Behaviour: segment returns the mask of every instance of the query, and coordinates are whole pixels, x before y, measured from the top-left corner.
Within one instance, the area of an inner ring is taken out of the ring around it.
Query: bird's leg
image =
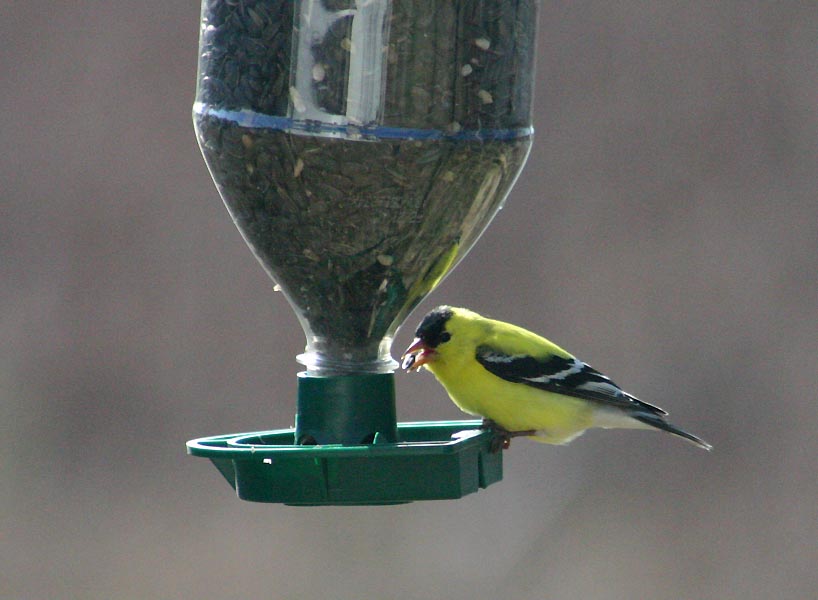
[[[502,427],[492,420],[484,418],[480,427],[486,429],[492,432],[494,436],[490,444],[490,449],[491,453],[496,453],[503,449],[507,449],[510,447],[511,439],[515,437],[526,436],[531,436],[536,434],[536,430],[531,430],[509,431]]]
[[[495,454],[501,450],[509,448],[511,439],[509,432],[494,422],[493,420],[484,418],[481,425],[481,428],[490,431],[493,437],[490,442],[490,453]]]
[[[480,429],[492,430],[501,429],[493,420],[487,418],[483,418]]]

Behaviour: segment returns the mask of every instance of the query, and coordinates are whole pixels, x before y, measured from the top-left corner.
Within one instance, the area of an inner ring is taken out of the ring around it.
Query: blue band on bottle
[[[472,141],[508,140],[533,136],[533,126],[510,129],[490,129],[447,131],[435,129],[425,129],[394,127],[377,125],[356,125],[345,123],[333,123],[311,120],[301,120],[285,117],[268,115],[248,110],[233,111],[215,108],[197,101],[193,108],[194,114],[202,116],[210,116],[234,122],[242,127],[273,129],[299,135],[310,135],[351,139],[373,140],[380,139],[411,140],[439,140]]]

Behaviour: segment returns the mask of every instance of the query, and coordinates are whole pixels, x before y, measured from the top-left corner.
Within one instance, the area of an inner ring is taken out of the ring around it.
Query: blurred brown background
[[[462,500],[376,508],[296,508],[240,502],[208,461],[185,456],[184,441],[206,435],[289,426],[302,336],[293,313],[249,253],[220,202],[194,141],[190,116],[195,81],[199,7],[195,1],[92,2],[8,2],[0,10],[0,191],[0,467],[0,598],[29,599],[257,598],[548,599],[812,598],[818,588],[818,405],[816,398],[818,340],[818,11],[812,2],[543,1],[541,8],[534,151],[505,208],[467,259],[412,317],[395,342],[398,354],[423,311],[443,302],[459,304],[536,329],[572,350],[635,393],[670,410],[674,421],[715,444],[712,455],[667,436],[642,432],[591,432],[565,448],[518,441],[505,456],[505,481]],[[398,375],[400,420],[460,417],[430,375]]]

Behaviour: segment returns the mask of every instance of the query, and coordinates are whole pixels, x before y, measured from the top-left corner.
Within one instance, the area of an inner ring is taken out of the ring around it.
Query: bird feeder
[[[391,345],[396,330],[410,312],[466,254],[502,205],[526,160],[533,135],[530,118],[536,14],[536,0],[203,0],[194,123],[199,145],[219,193],[245,241],[292,306],[306,335],[306,351],[297,358],[306,369],[297,376],[295,428],[201,438],[187,443],[189,454],[209,458],[244,500],[302,505],[377,504],[460,497],[502,479],[502,455],[490,452],[491,434],[480,429],[480,421],[397,423]]]

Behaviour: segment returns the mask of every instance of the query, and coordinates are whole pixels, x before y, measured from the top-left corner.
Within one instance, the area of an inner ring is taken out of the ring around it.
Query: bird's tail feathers
[[[690,442],[699,447],[709,451],[713,448],[711,445],[700,438],[665,421],[661,416],[655,414],[645,413],[637,413],[630,416],[636,420],[661,430],[666,431],[682,438]]]
[[[629,400],[637,405],[637,410],[645,410],[649,413],[664,416],[668,414],[665,410],[657,406],[648,403],[628,393],[623,391],[624,396]]]

